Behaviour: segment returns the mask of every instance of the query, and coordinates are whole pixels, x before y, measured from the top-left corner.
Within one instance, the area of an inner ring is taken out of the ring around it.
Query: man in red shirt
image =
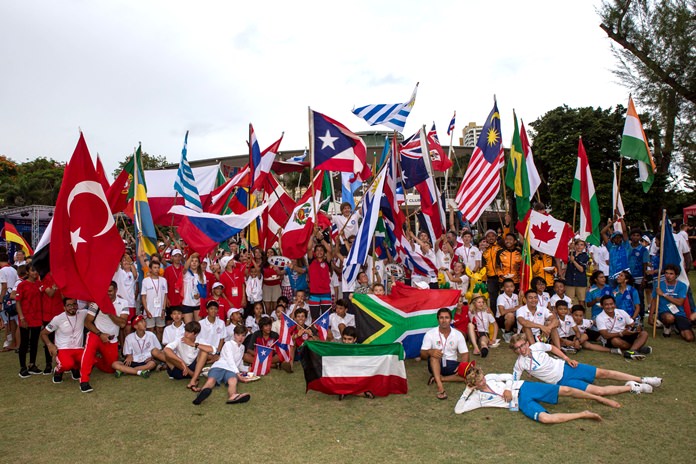
[[[220,261],[220,267],[221,269],[219,281],[224,287],[224,293],[233,308],[245,308],[247,304],[246,292],[245,275],[244,265],[238,262],[230,256],[225,256]]]
[[[332,248],[330,243],[326,241],[320,228],[316,226],[315,234],[310,241],[308,253],[310,261],[308,269],[309,288],[310,296],[308,300],[312,321],[316,321],[324,312],[330,309],[332,304],[330,280],[331,280],[330,262],[332,257]]]
[[[64,312],[64,309],[62,300],[63,296],[55,282],[51,273],[49,271],[40,282],[40,289],[42,296],[42,328],[45,328],[54,317]],[[46,360],[46,366],[43,372],[44,375],[50,375],[52,372],[52,357],[49,351],[48,345],[44,343],[44,349]],[[53,332],[49,332],[48,337],[51,343],[55,343],[55,336]]]
[[[168,305],[166,309],[166,314],[165,318],[167,324],[171,323],[171,319],[170,315],[173,308],[181,308],[183,301],[183,281],[184,269],[182,263],[183,253],[178,249],[174,249],[171,253],[172,264],[165,269],[164,273],[164,277],[167,283],[167,299]]]

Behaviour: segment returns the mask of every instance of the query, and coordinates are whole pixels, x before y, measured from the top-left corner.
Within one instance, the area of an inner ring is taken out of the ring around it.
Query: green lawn
[[[665,384],[653,394],[617,396],[623,407],[617,410],[586,401],[562,399],[559,405],[549,407],[550,412],[592,410],[604,416],[604,422],[577,421],[550,427],[527,420],[522,414],[496,409],[483,409],[459,416],[452,411],[464,385],[448,384],[449,400],[437,401],[434,387],[425,386],[428,376],[424,362],[407,361],[410,393],[372,400],[350,397],[340,403],[336,397],[305,391],[304,375],[297,369],[293,375],[276,370],[260,381],[241,387],[253,395],[250,404],[226,406],[224,392],[218,388],[202,406],[192,406],[193,394],[185,388],[186,383],[171,381],[161,372],[148,379],[131,377],[118,379],[98,372],[92,377],[93,393],[82,395],[68,374],[61,385],[52,385],[50,376],[37,376],[24,380],[18,378],[16,354],[5,353],[0,356],[0,390],[3,394],[1,455],[3,462],[120,462],[126,460],[145,462],[232,462],[241,460],[263,462],[405,462],[409,461],[450,462],[456,459],[466,462],[536,462],[540,459],[554,459],[554,453],[563,451],[563,459],[580,462],[616,463],[637,462],[690,462],[692,449],[685,439],[696,420],[696,345],[689,345],[674,337],[665,340],[660,336],[651,342],[656,352],[643,362],[628,362],[618,356],[583,352],[575,357],[580,361],[633,373],[665,377]],[[513,353],[504,344],[484,360],[476,359],[487,372],[510,372],[514,359]]]

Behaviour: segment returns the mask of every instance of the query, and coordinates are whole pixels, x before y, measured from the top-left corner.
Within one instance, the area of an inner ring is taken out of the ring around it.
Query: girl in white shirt
[[[205,298],[207,295],[200,293],[205,292],[206,286],[206,278],[200,263],[200,257],[199,253],[192,253],[184,265],[183,288],[183,295],[182,310],[184,323],[190,322],[194,319],[194,315],[200,311],[201,297]]]

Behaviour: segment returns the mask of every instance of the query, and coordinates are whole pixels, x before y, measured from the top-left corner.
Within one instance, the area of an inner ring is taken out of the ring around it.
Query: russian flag
[[[180,205],[175,205],[168,212],[182,217],[178,229],[178,233],[193,250],[205,255],[219,244],[236,235],[262,214],[268,204],[264,204],[240,214],[219,215],[208,213],[200,213]]]

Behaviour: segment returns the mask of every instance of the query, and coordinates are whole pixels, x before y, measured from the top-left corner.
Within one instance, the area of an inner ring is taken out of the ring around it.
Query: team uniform
[[[612,294],[612,288],[608,285],[601,287],[601,288],[594,284],[589,290],[586,295],[585,303],[589,303],[594,300],[599,298],[599,300],[603,296]],[[591,308],[591,318],[594,319],[602,312],[602,308],[600,303],[598,300]]]
[[[582,324],[575,324],[581,334],[587,334],[589,341],[594,341],[598,340],[600,336],[598,331],[593,320],[587,319],[583,319]]]
[[[679,306],[669,302],[666,298],[660,297],[658,308],[658,315],[665,313],[672,313],[675,319],[675,323],[674,323],[679,331],[690,330],[691,328],[691,323],[687,317],[683,305]],[[660,280],[659,285],[665,295],[678,299],[686,298],[688,290],[687,286],[682,282],[676,280],[675,285],[667,285],[665,280]],[[654,300],[657,296],[657,287],[654,287],[652,294]]]
[[[127,271],[120,268],[115,273],[113,279],[117,284],[117,296],[127,302],[129,310],[129,319],[128,323],[130,324],[130,320],[135,316],[136,304],[136,286],[137,282],[136,278],[131,271]]]
[[[64,372],[75,369],[79,369],[83,353],[84,323],[87,313],[85,310],[78,310],[74,316],[70,316],[64,312],[56,316],[46,325],[45,329],[49,332],[54,333],[55,339],[54,344],[58,350],[55,374],[61,374]]]
[[[177,266],[171,265],[164,270],[164,278],[166,281],[166,285],[164,293],[167,295],[167,301],[168,305],[167,309],[167,313],[171,312],[172,308],[180,308],[183,304],[183,280],[184,270],[182,265]]]
[[[191,372],[195,371],[197,358],[199,353],[199,349],[193,346],[190,346],[183,342],[181,338],[179,338],[169,343],[164,347],[171,349],[184,363]],[[173,379],[180,380],[190,376],[184,376],[182,369],[180,369],[178,365],[173,368],[167,367],[168,376]]]
[[[321,261],[314,259],[309,264],[308,272],[310,296],[308,301],[312,320],[316,320],[322,314],[330,308],[332,303],[330,279],[330,268],[329,264],[325,259]]]
[[[341,340],[341,333],[339,329],[339,325],[343,323],[346,327],[350,326],[355,328],[355,316],[351,314],[346,313],[344,317],[340,317],[337,313],[332,313],[329,317],[329,327],[335,341]]]
[[[565,363],[563,360],[550,356],[546,353],[552,350],[552,345],[538,342],[530,345],[530,356],[525,356],[519,355],[513,369],[513,380],[520,380],[523,373],[526,372],[533,377],[545,383],[566,386],[585,391],[588,386],[594,382],[596,375],[596,367],[580,363],[574,368]]]
[[[565,301],[568,305],[569,309],[572,305],[572,300],[569,296],[565,295],[562,298],[555,294],[554,295],[550,297],[548,307],[551,308],[555,308],[555,306],[557,301],[561,300]]]
[[[461,363],[458,360],[458,353],[464,354],[468,352],[466,341],[463,334],[459,330],[452,328],[449,335],[445,338],[440,332],[439,327],[435,327],[426,332],[423,339],[421,350],[437,349],[443,351],[441,375],[448,376],[457,373]],[[427,368],[431,371],[430,362]]]
[[[167,279],[161,278],[156,278],[148,277],[142,280],[142,286],[141,295],[145,296],[146,308],[152,317],[146,317],[146,325],[149,330],[155,327],[165,327],[164,302],[169,292]],[[181,306],[179,305],[171,305],[169,306]]]
[[[634,321],[628,313],[620,309],[615,309],[613,317],[608,316],[606,312],[602,311],[596,318],[596,324],[598,331],[607,330],[610,334],[623,332],[627,327],[634,323]],[[633,334],[621,337],[625,341],[632,344],[638,333]]]
[[[567,313],[563,320],[559,319],[559,325],[557,328],[557,332],[560,338],[565,339],[572,341],[575,337],[574,327],[576,327],[576,324],[573,318]]]
[[[238,373],[242,373],[248,370],[243,361],[243,356],[245,352],[245,348],[243,344],[238,344],[233,340],[225,342],[220,352],[220,358],[212,365],[207,378],[212,378],[216,380],[216,385],[226,385],[230,378],[235,377]]]
[[[224,322],[220,319],[216,317],[214,322],[211,322],[206,318],[199,321],[201,328],[200,332],[197,337],[197,341],[202,344],[210,345],[217,351],[220,346],[220,341],[224,339],[226,335],[226,328]]]
[[[162,339],[162,344],[167,345],[172,342],[180,339],[184,336],[185,330],[185,325],[182,321],[178,327],[174,324],[171,324],[165,327],[163,332]]]
[[[81,360],[80,377],[80,383],[88,383],[93,367],[96,365],[98,369],[106,373],[113,373],[112,364],[118,360],[118,336],[121,328],[116,324],[102,311],[94,305],[91,305],[88,310],[88,314],[94,316],[93,324],[98,331],[109,336],[109,339],[105,344],[98,335],[90,331],[87,335],[84,352]],[[127,304],[125,301],[117,297],[113,303],[117,316],[128,315],[129,311]],[[96,356],[97,352],[101,353],[101,357]]]
[[[137,332],[133,332],[127,336],[124,341],[123,352],[124,355],[131,355],[133,358],[130,367],[135,368],[145,365],[152,357],[151,353],[153,349],[161,349],[161,346],[155,334],[151,332],[146,331],[142,338],[138,336]]]
[[[183,314],[192,314],[196,311],[200,311],[201,301],[201,297],[199,288],[199,284],[205,290],[206,279],[204,273],[202,281],[198,274],[197,274],[189,270],[184,273],[183,280],[183,295],[181,307]]]
[[[489,332],[489,326],[495,323],[495,320],[492,314],[486,311],[474,312],[473,320],[475,327],[477,337],[484,337],[482,336],[490,337]]]
[[[547,319],[551,317],[552,313],[545,307],[537,306],[533,313],[526,304],[517,309],[515,315],[517,322],[518,329],[517,333],[521,332],[523,328],[519,321],[520,316],[521,317],[526,320],[540,325],[544,325]],[[540,336],[541,330],[538,328],[530,328],[532,334],[536,337]]]

